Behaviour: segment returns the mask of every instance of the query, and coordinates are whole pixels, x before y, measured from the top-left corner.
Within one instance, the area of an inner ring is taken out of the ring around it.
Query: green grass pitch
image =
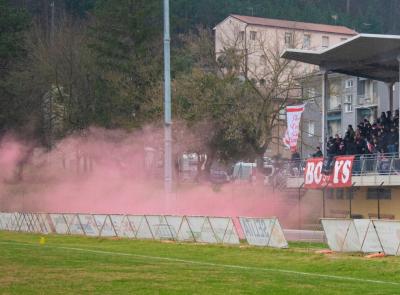
[[[305,294],[309,295],[314,294],[400,294],[400,257],[388,257],[372,260],[367,259],[358,254],[339,254],[327,255],[315,254],[315,250],[327,246],[321,244],[291,243],[289,249],[275,249],[239,246],[184,244],[168,242],[92,238],[50,235],[45,237],[46,241],[44,245],[40,244],[41,235],[4,232],[0,232],[0,294]]]

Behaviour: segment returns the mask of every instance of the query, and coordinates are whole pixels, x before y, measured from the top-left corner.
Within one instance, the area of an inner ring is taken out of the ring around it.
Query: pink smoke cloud
[[[277,216],[288,225],[298,223],[298,205],[289,202],[279,194],[264,186],[261,177],[256,185],[231,183],[217,189],[206,180],[198,184],[188,183],[175,185],[174,194],[165,195],[163,189],[163,168],[159,165],[160,157],[156,155],[153,160],[155,168],[150,171],[145,169],[145,148],[151,146],[162,154],[162,133],[149,127],[146,131],[128,133],[121,131],[111,131],[92,129],[84,136],[71,136],[62,141],[50,152],[37,148],[31,154],[23,169],[23,180],[17,183],[10,182],[21,158],[26,156],[27,151],[22,144],[10,137],[3,138],[0,145],[0,163],[1,167],[0,192],[0,211],[13,211],[59,213],[97,213],[120,214],[153,214],[227,216],[236,217],[240,216],[259,217]],[[303,207],[303,215],[307,211]]]

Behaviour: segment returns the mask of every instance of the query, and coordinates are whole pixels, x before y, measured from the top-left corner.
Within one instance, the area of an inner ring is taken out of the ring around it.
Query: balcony
[[[353,163],[352,177],[352,181],[355,187],[386,186],[400,186],[400,159],[397,154],[386,154],[382,155],[357,155]],[[302,160],[297,162],[293,162],[289,161],[284,164],[279,176],[284,178],[286,181],[286,188],[300,188],[304,182],[304,171],[306,163],[306,160]]]
[[[342,108],[341,104],[339,103],[328,103],[328,104],[327,108],[328,112],[340,112]]]
[[[361,95],[357,95],[357,104],[360,106],[365,106],[376,105],[377,103],[377,97],[372,96],[367,96],[363,94]]]

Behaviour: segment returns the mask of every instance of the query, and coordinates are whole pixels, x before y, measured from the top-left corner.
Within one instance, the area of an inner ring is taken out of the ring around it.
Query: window
[[[353,111],[353,105],[348,103],[345,103],[344,107],[345,105],[345,112],[348,112],[346,113],[351,112]]]
[[[336,199],[343,200],[344,198],[344,189],[337,189],[336,192]]]
[[[329,46],[329,37],[327,36],[322,36],[322,47],[324,48],[328,48]]]
[[[349,88],[353,87],[353,80],[351,79],[347,80],[346,80],[345,84],[345,88]]]
[[[316,89],[312,87],[310,88],[308,88],[307,91],[308,99],[315,99],[316,95],[317,97],[316,90]]]
[[[289,32],[286,32],[285,35],[285,46],[288,47],[292,47],[293,43],[293,34]]]
[[[357,95],[360,96],[365,96],[366,81],[364,80],[362,80],[358,79],[357,84]]]
[[[351,198],[351,201],[354,197],[354,188],[350,188],[346,190],[346,199],[350,200]]]
[[[286,120],[286,111],[285,109],[281,109],[280,111],[279,109],[279,119],[282,120]]]
[[[260,86],[265,86],[266,84],[266,80],[264,79],[260,79],[259,82]]]
[[[303,48],[308,49],[311,47],[311,35],[307,34],[305,34],[303,40]]]
[[[250,31],[250,40],[254,41],[255,39],[256,41],[257,33],[256,31]]]
[[[346,95],[344,103],[345,108],[345,112],[352,112],[353,110],[353,95],[349,94],[347,95]]]
[[[315,122],[311,121],[310,121],[308,123],[308,135],[309,137],[313,137],[315,133]]]
[[[387,199],[391,199],[391,189],[379,188],[368,188],[367,193],[367,199],[370,200]]]
[[[334,199],[334,190],[332,189],[326,189],[326,197],[329,199]]]
[[[238,40],[241,41],[245,40],[244,39],[244,31],[240,31],[238,36]]]
[[[347,96],[346,94],[345,103],[349,103],[352,104],[353,100],[353,95],[352,94],[348,94]]]

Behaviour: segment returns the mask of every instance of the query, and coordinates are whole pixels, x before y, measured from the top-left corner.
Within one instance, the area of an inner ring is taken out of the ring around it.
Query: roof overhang
[[[285,50],[281,57],[287,59],[301,62],[320,66],[324,70],[376,80],[390,83],[399,81],[400,35],[359,34],[358,35],[327,49],[319,51],[292,49]]]

